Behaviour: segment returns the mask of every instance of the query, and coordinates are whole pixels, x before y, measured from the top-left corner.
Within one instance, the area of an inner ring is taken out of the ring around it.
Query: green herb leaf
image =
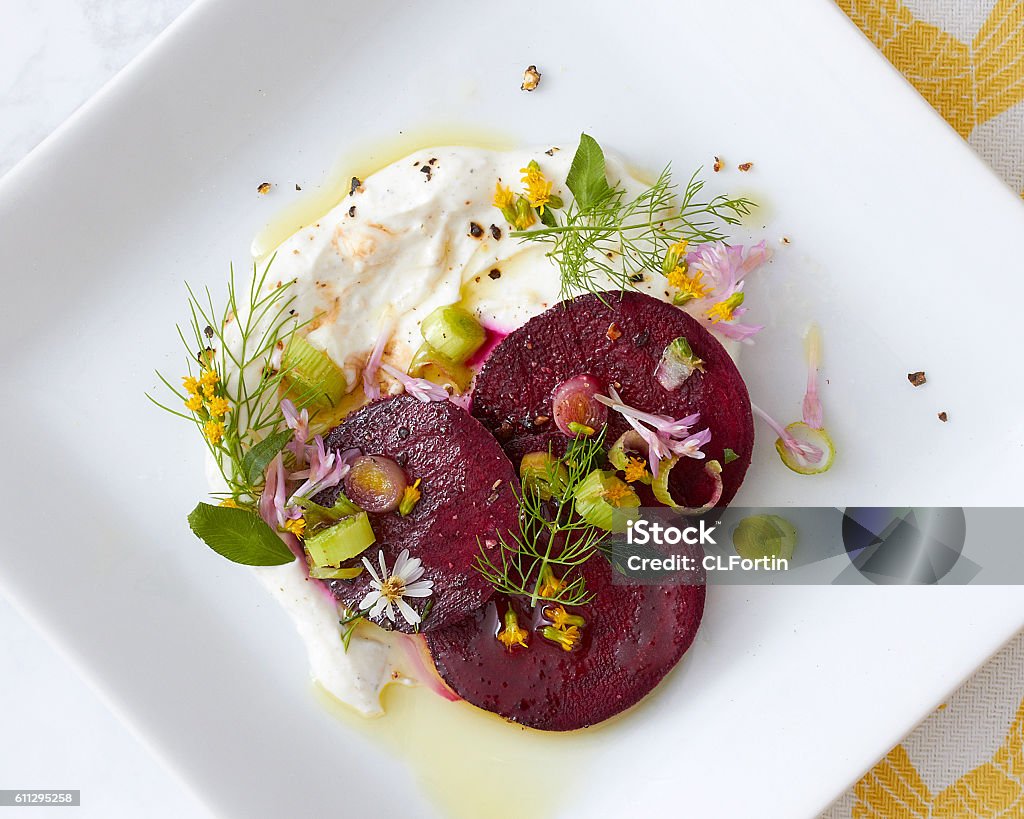
[[[261,518],[252,512],[238,508],[215,506],[200,502],[187,518],[192,532],[217,553],[234,562],[247,565],[261,566],[282,565],[294,560],[295,556],[291,551]]]
[[[739,457],[737,453],[730,448],[725,448],[723,452],[723,458],[724,464],[728,464],[738,459]]]
[[[346,616],[339,621],[341,639],[344,651],[347,653],[353,635],[366,612],[357,610],[350,612],[346,611]]]
[[[242,459],[242,471],[251,485],[262,485],[264,473],[268,465],[273,459],[292,438],[294,434],[289,428],[272,434],[248,449]]]
[[[596,140],[584,133],[581,137],[579,145],[566,179],[566,185],[573,194],[579,208],[584,211],[599,203],[612,191],[606,179],[606,166],[604,154]]]

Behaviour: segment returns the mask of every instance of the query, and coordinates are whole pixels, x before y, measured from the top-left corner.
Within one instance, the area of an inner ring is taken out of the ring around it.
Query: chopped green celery
[[[446,388],[450,388],[454,393],[463,393],[468,389],[472,381],[473,375],[472,371],[462,363],[457,362],[434,349],[429,343],[424,342],[414,356],[409,368],[409,375],[413,377],[422,378]]]
[[[326,353],[313,346],[301,335],[293,333],[282,359],[282,369],[289,386],[289,393],[295,402],[303,404],[335,407],[347,393],[347,383],[343,372]]]
[[[519,469],[521,482],[525,491],[536,491],[542,500],[549,500],[554,496],[561,497],[564,492],[569,479],[568,470],[561,460],[546,452],[540,451],[526,454],[522,458]]]
[[[484,344],[486,337],[484,329],[471,313],[458,305],[446,305],[433,310],[421,323],[421,333],[426,342],[438,352],[455,362],[460,364],[464,363]]]
[[[332,567],[337,568],[342,562],[358,556],[376,541],[368,516],[364,511],[343,519],[331,526],[316,533],[305,539],[304,546],[313,567],[320,568]]]
[[[629,485],[612,474],[599,470],[594,470],[580,483],[575,492],[575,510],[587,523],[608,531],[624,531],[629,513],[623,511],[637,508],[641,505],[639,497]]]
[[[343,492],[339,492],[338,496],[332,508],[335,511],[340,513],[344,516],[353,515],[363,511],[360,507],[348,499]]]
[[[343,493],[339,493],[337,500],[332,507],[325,507],[307,498],[300,498],[295,501],[303,510],[307,528],[312,529],[335,523],[344,518],[359,513],[362,509],[347,499]]]

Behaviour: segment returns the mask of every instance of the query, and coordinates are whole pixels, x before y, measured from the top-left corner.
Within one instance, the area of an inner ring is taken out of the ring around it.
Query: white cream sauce
[[[294,280],[295,307],[302,318],[313,318],[309,339],[345,368],[351,384],[356,382],[363,362],[381,331],[394,327],[386,359],[399,368],[405,367],[420,344],[419,322],[436,307],[462,301],[488,327],[508,332],[559,300],[560,274],[540,243],[523,243],[509,236],[510,229],[492,203],[497,181],[520,191],[521,168],[534,159],[554,185],[554,192],[568,202],[571,196],[563,183],[572,160],[572,150],[528,150],[496,151],[465,146],[421,150],[374,173],[331,211],[281,244],[272,268],[274,281]],[[620,180],[629,191],[642,191],[644,184],[630,175],[618,158],[608,156],[609,180]],[[659,282],[651,281],[640,285],[657,296]],[[479,239],[470,235],[473,222],[484,231]],[[497,280],[487,276],[495,268],[502,273]],[[491,224],[500,230],[500,239],[492,235]]]

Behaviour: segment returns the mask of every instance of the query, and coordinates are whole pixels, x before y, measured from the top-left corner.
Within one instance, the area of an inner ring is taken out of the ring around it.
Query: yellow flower
[[[224,397],[214,397],[210,400],[208,409],[211,415],[215,417],[221,417],[228,413],[230,409],[230,404]]]
[[[626,467],[624,471],[625,480],[630,483],[643,480],[648,475],[645,459],[629,456]]]
[[[702,283],[703,271],[697,271],[692,275],[688,275],[686,266],[676,266],[667,276],[669,285],[678,289],[677,303],[684,303],[692,299],[706,298],[711,292],[711,288]]]
[[[515,197],[510,188],[503,186],[499,180],[496,184],[493,202],[494,207],[503,210],[514,207]]]
[[[192,394],[185,402],[186,408],[193,412],[197,412],[202,408],[203,404],[202,397],[197,394]]]
[[[556,643],[566,651],[571,651],[575,646],[580,637],[580,631],[578,627],[574,625],[565,629],[561,629],[550,626],[544,627],[541,631],[542,636],[549,640]]]
[[[620,501],[631,495],[632,492],[628,485],[616,480],[604,491],[603,496],[611,505],[618,506]]]
[[[215,392],[215,386],[212,384],[204,384],[201,389],[202,390],[202,394],[206,400],[210,400],[214,398]]]
[[[421,493],[419,486],[421,482],[421,478],[417,478],[411,486],[407,486],[403,492],[398,511],[400,515],[405,516],[411,513],[421,498]]]
[[[191,395],[197,395],[199,391],[199,383],[195,377],[191,376],[187,376],[182,379],[184,389]]]
[[[224,498],[219,504],[219,506],[229,508],[240,508],[237,503],[233,498]]]
[[[290,519],[285,522],[284,527],[285,531],[290,533],[301,539],[303,537],[306,525],[306,520],[302,517]]]
[[[554,607],[546,607],[545,614],[552,622],[555,628],[564,630],[574,626],[580,627],[584,626],[586,622],[584,618],[578,615],[569,614],[563,606],[559,605]]]
[[[219,382],[219,377],[216,371],[212,369],[207,369],[202,372],[198,382],[204,386],[210,386],[215,385]]]
[[[530,205],[538,209],[540,214],[543,215],[545,207],[551,199],[552,182],[546,179],[535,161],[531,161],[526,167],[519,169],[523,174],[522,181],[525,186],[525,195]]]
[[[516,645],[526,648],[527,644],[526,640],[529,632],[519,627],[517,615],[513,609],[509,608],[504,617],[504,627],[501,632],[497,635],[497,639],[505,645],[510,650]]]
[[[565,587],[564,582],[553,574],[549,566],[546,565],[541,573],[541,583],[538,589],[538,596],[546,598],[551,598],[559,591]]]
[[[684,272],[686,268],[685,255],[687,250],[688,244],[686,240],[682,240],[668,246],[664,257],[662,261],[661,269],[664,275],[668,276],[674,269],[682,265]]]
[[[735,310],[743,303],[744,295],[742,290],[730,296],[726,299],[715,304],[706,313],[707,317],[714,323],[721,321],[728,321],[733,318]]]
[[[203,431],[205,436],[211,444],[219,444],[224,436],[225,427],[224,423],[210,419],[204,424]]]

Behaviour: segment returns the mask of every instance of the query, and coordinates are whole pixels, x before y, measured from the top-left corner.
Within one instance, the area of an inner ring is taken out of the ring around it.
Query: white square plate
[[[230,259],[243,266],[251,237],[302,187],[313,190],[335,160],[359,146],[431,125],[482,127],[525,143],[572,142],[583,129],[642,166],[673,160],[681,173],[721,155],[731,170],[711,182],[766,201],[754,233],[792,238],[757,284],[751,300],[771,326],[741,363],[755,398],[778,416],[796,418],[801,391],[800,331],[810,318],[822,323],[826,347],[825,410],[841,452],[833,472],[814,481],[784,472],[764,431],[740,502],[784,505],[1017,505],[1024,485],[1024,384],[1002,369],[1020,338],[1007,313],[1024,300],[1024,276],[1011,267],[1024,226],[1024,209],[829,2],[668,2],[515,4],[210,0],[191,9],[137,62],[0,184],[0,245],[5,249],[2,323],[6,536],[0,564],[2,587],[56,640],[129,723],[223,816],[429,814],[411,773],[359,733],[331,718],[310,693],[304,651],[290,624],[247,571],[223,561],[191,537],[184,516],[204,489],[201,458],[190,431],[157,414],[144,399],[154,365],[173,374],[180,364],[172,326],[184,318],[183,279],[221,291]],[[1024,623],[1024,597],[1016,587],[979,588],[712,588],[699,642],[652,702],[609,729],[600,752],[578,770],[571,797],[557,802],[564,816],[639,815],[685,805],[690,815],[800,817],[821,809]],[[539,92],[519,92],[520,72],[533,62],[545,73]],[[927,369],[928,387],[910,389],[905,373]],[[278,184],[266,198],[254,192],[264,179]]]

